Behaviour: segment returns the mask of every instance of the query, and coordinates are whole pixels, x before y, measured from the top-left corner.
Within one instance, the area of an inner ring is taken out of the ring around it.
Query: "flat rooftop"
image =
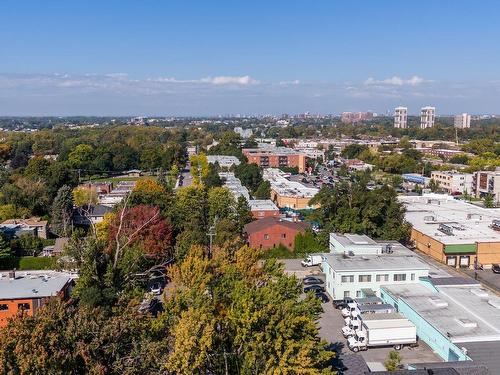
[[[428,270],[429,266],[421,260],[418,256],[410,255],[397,255],[391,254],[369,255],[365,255],[345,256],[341,254],[325,254],[326,260],[335,272],[350,271],[381,271],[379,272],[398,270]]]
[[[422,196],[398,196],[399,201],[403,203],[406,209],[405,219],[412,224],[414,229],[444,244],[473,244],[477,242],[500,242],[500,233],[489,227],[494,220],[500,220],[500,209],[488,209],[479,207],[454,198],[448,195],[436,194],[426,194]],[[442,223],[451,228],[452,234],[450,235],[438,230]]]
[[[319,189],[307,187],[299,182],[291,181],[284,177],[284,173],[278,169],[274,168],[267,168],[263,174],[263,179],[270,182],[272,191],[273,190],[281,196],[299,197],[306,198],[311,198],[315,196],[319,191]]]
[[[76,277],[72,274],[63,272],[51,271],[16,271],[16,279],[10,280],[8,271],[0,272],[2,276],[0,279],[0,300],[5,300],[31,298],[40,298],[56,296],[70,280]]]
[[[401,299],[406,303],[418,314],[442,334],[449,337],[452,342],[456,343],[490,341],[500,341],[500,298],[491,294],[479,286],[473,287],[468,286],[442,287],[437,286],[438,292],[433,291],[421,284],[402,284],[400,285],[388,285],[381,287],[393,296]]]
[[[249,200],[249,204],[251,211],[277,211],[279,210],[272,200],[268,199],[264,199],[266,200]]]
[[[235,165],[239,165],[240,161],[237,157],[233,156],[219,155],[208,155],[207,157],[207,161],[212,164],[218,163],[222,166]]]

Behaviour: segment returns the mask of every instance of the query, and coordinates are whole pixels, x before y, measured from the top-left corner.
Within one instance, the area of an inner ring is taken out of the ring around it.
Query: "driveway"
[[[284,265],[284,269],[285,273],[290,275],[294,275],[298,278],[301,279],[308,275],[323,275],[322,271],[319,266],[307,267],[303,267],[301,264],[302,259],[281,259],[280,262]]]
[[[353,353],[348,349],[346,340],[341,333],[341,329],[344,325],[344,321],[339,310],[335,309],[331,303],[325,303],[323,306],[324,311],[318,322],[320,330],[320,337],[328,342],[332,344],[332,346],[339,354],[341,360],[343,355]],[[402,364],[433,362],[442,362],[442,359],[436,354],[432,350],[429,346],[422,341],[419,341],[419,346],[415,348],[406,347],[399,351],[402,357]],[[393,350],[392,347],[384,347],[382,348],[371,348],[366,351],[358,352],[367,363],[372,362],[382,363],[388,358],[389,352]]]

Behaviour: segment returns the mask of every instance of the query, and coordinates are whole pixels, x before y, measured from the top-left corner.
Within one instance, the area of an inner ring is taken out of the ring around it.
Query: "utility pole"
[[[216,236],[216,227],[218,219],[217,215],[214,219],[213,224],[209,227],[208,231],[207,236],[209,236],[209,252],[208,254],[210,260],[212,257],[212,253],[213,237]]]

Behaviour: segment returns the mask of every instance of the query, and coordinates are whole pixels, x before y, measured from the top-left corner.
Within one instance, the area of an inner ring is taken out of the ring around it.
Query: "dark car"
[[[348,305],[346,304],[353,302],[353,299],[351,298],[345,298],[347,299],[333,300],[333,304],[335,308],[340,309],[342,309]]]
[[[328,297],[325,293],[321,292],[317,292],[316,291],[315,296],[318,298],[323,302],[321,303],[325,303],[329,302],[329,298]]]
[[[322,284],[325,282],[319,278],[311,276],[308,276],[303,279],[303,284],[305,285]]]
[[[493,264],[492,267],[492,271],[497,274],[500,274],[500,265],[498,264]]]
[[[318,291],[320,292],[324,292],[324,287],[321,286],[316,284],[317,285],[311,285],[304,288],[304,293],[306,293],[310,291],[314,291],[314,292]]]

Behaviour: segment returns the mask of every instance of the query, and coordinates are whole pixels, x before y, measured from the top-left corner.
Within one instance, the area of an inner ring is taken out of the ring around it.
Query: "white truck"
[[[416,344],[416,329],[415,325],[405,318],[398,314],[386,314],[394,316],[375,320],[377,315],[384,315],[382,314],[372,314],[373,319],[364,319],[359,330],[355,331],[355,334],[347,339],[349,349],[355,352],[362,350],[366,350],[370,347],[389,346],[393,346],[395,350],[400,350],[403,346],[408,345]]]
[[[351,316],[353,312],[357,310],[358,308],[358,306],[356,302],[349,302],[346,307],[344,307],[341,311],[342,316],[345,318]]]
[[[303,267],[309,267],[319,265],[322,263],[323,259],[324,258],[320,255],[309,255],[307,258],[300,262]]]
[[[361,320],[351,320],[349,324],[342,327],[342,333],[345,338],[347,338],[354,335],[356,331],[360,329],[361,325]]]

